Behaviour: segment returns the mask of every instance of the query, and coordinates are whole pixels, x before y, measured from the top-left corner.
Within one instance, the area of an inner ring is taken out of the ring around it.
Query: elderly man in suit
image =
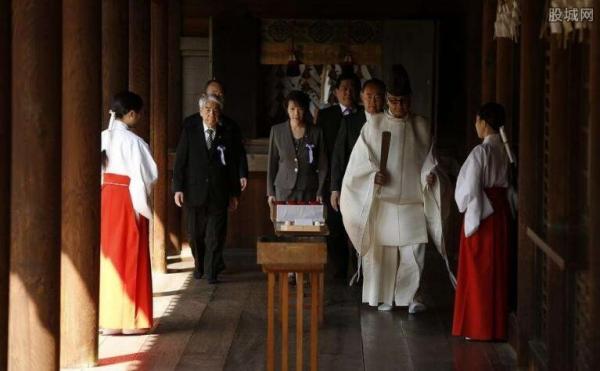
[[[361,92],[361,101],[365,110],[359,110],[354,114],[345,116],[342,120],[337,136],[331,160],[331,205],[337,212],[339,208],[339,197],[343,178],[351,152],[359,136],[361,130],[367,119],[367,115],[371,115],[383,112],[386,88],[384,82],[378,79],[372,78],[364,83]]]
[[[357,105],[357,94],[360,88],[360,81],[354,73],[348,74],[343,73],[337,78],[334,91],[338,104],[322,109],[318,113],[316,123],[323,131],[326,153],[329,160],[328,166],[331,170],[331,160],[333,157],[333,151],[338,132],[344,118],[349,118],[354,115],[363,115],[362,108]],[[344,280],[348,278],[349,248],[340,213],[334,209],[330,203],[326,202],[328,207],[327,214],[327,222],[330,232],[327,243],[328,245],[328,261],[329,259],[328,277],[332,277],[338,280]],[[330,177],[326,179],[327,188],[323,198],[327,201],[330,201],[329,189]]]
[[[248,182],[248,167],[246,151],[243,144],[243,140],[240,127],[233,119],[221,112],[220,123],[218,123],[231,132],[232,137],[239,153],[239,177],[242,192],[246,189]],[[215,95],[221,98],[223,105],[225,100],[225,89],[222,82],[213,78],[206,83],[205,88],[205,93],[208,95]],[[194,116],[199,114],[195,114]]]
[[[196,119],[186,120],[177,149],[173,179],[174,198],[177,205],[186,209],[190,243],[195,262],[194,278],[200,279],[205,273],[210,284],[218,283],[217,275],[222,268],[220,260],[225,239],[228,207],[232,210],[237,208],[240,186],[238,167],[239,153],[236,149],[236,144],[231,132],[219,124],[222,106],[222,99],[215,95],[203,95],[199,101],[200,114]]]

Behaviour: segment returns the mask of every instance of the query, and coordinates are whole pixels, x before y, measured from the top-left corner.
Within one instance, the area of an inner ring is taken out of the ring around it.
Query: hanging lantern
[[[291,54],[290,54],[288,62],[286,71],[286,75],[289,77],[296,77],[300,76],[301,73],[300,68],[300,63],[296,56],[295,52],[292,50]]]
[[[354,63],[351,55],[347,54],[344,58],[343,62],[341,65],[342,73],[345,74],[350,74],[354,73]]]
[[[301,76],[300,66],[300,62],[297,57],[296,52],[294,41],[295,32],[296,26],[294,21],[292,24],[291,41],[290,54],[286,71],[286,75],[291,78]]]

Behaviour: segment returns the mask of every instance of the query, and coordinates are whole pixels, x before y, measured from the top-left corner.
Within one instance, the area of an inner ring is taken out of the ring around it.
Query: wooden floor
[[[256,265],[254,252],[246,250],[228,250],[226,257],[228,265],[227,273],[222,276],[223,282],[215,286],[191,278],[191,258],[186,256],[170,261],[171,274],[155,277],[155,313],[158,325],[152,335],[140,336],[101,337],[100,354],[101,369],[152,370],[265,370],[266,300],[266,278]],[[367,370],[372,371],[395,370],[516,370],[514,351],[505,343],[468,342],[450,336],[452,293],[439,258],[432,252],[428,252],[426,270],[422,287],[423,297],[429,308],[427,312],[409,316],[404,308],[388,312],[381,312],[360,303],[360,288],[329,284],[326,288],[325,322],[320,331],[319,358],[320,370]],[[293,370],[294,352],[290,356],[290,370]],[[292,317],[289,324],[296,323]]]

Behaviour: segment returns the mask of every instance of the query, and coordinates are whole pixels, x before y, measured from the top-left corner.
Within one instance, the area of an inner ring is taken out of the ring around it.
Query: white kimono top
[[[464,222],[464,231],[467,238],[477,231],[481,221],[493,213],[493,208],[484,191],[485,188],[498,187],[508,187],[508,158],[499,134],[493,134],[484,138],[483,142],[472,150],[459,172],[455,192],[455,198],[459,211],[465,213]]]
[[[152,184],[158,179],[158,173],[157,166],[152,157],[148,144],[141,138],[129,130],[128,125],[117,119],[113,122],[112,127],[102,132],[101,150],[106,152],[108,159],[107,167],[102,171],[105,173],[111,173],[128,176],[130,180],[129,190],[134,210],[148,219],[151,219],[152,213],[149,202],[149,198]]]

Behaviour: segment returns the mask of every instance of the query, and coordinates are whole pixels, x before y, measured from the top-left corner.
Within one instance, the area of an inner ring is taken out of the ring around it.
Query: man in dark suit
[[[374,78],[364,82],[361,92],[361,101],[365,110],[359,110],[354,114],[344,117],[336,138],[331,161],[331,182],[330,186],[331,194],[331,206],[338,212],[339,206],[339,197],[343,178],[350,155],[355,144],[366,121],[366,113],[371,115],[383,112],[385,97],[385,84],[379,79]]]
[[[219,124],[222,102],[217,95],[204,95],[199,99],[200,115],[186,119],[181,137],[177,149],[173,179],[173,189],[175,193],[175,203],[180,207],[184,206],[186,210],[190,243],[195,262],[194,278],[199,279],[206,273],[209,284],[218,283],[217,276],[221,269],[220,261],[226,234],[227,208],[233,210],[237,208],[240,186],[238,167],[239,154],[231,132]]]
[[[242,192],[246,189],[248,182],[248,167],[246,151],[243,144],[243,140],[240,127],[235,121],[221,112],[220,116],[219,125],[223,129],[228,131],[233,141],[234,146],[233,151],[238,154],[235,156],[240,159],[237,161],[238,167],[238,172],[241,190]],[[224,86],[219,80],[211,79],[205,83],[205,95],[214,95],[220,98],[223,106],[224,104]],[[196,113],[187,117],[184,121],[184,126],[190,122],[202,121],[201,113]],[[225,263],[221,249],[217,264],[219,272],[225,270]],[[227,222],[226,220],[225,231],[225,235],[227,232]]]
[[[334,91],[338,104],[320,110],[317,115],[316,125],[322,127],[327,157],[329,160],[329,168],[331,168],[331,160],[336,139],[343,118],[358,113],[360,109],[357,105],[357,96],[360,86],[360,82],[358,78],[355,74],[341,74],[336,81]],[[349,249],[340,213],[333,209],[330,203],[326,202],[328,207],[327,218],[327,223],[329,227],[330,233],[328,240],[329,273],[333,274],[333,278],[343,280],[347,278],[348,271]],[[330,195],[325,193],[323,199],[330,200]],[[330,184],[331,180],[327,179],[325,184]]]
[[[239,157],[239,177],[242,192],[246,189],[248,180],[248,166],[246,152],[243,144],[243,140],[240,127],[234,120],[222,113],[221,116],[220,125],[224,126],[226,129],[230,130],[234,141],[238,147]],[[205,86],[205,93],[208,95],[215,95],[221,98],[223,104],[225,99],[224,95],[225,91],[224,86],[218,79],[210,79]]]

